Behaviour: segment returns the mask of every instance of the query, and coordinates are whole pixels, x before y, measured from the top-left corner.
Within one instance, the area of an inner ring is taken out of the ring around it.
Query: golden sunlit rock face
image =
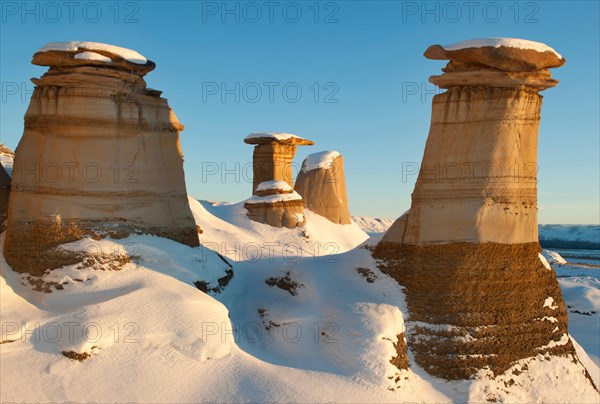
[[[306,224],[304,213],[304,203],[302,197],[293,190],[293,160],[298,146],[314,145],[314,142],[292,134],[275,132],[261,132],[251,134],[244,139],[245,143],[255,145],[253,153],[253,196],[244,202],[244,206],[248,212],[248,217],[254,221],[276,227],[294,228]]]
[[[183,158],[179,142],[179,132],[184,129],[159,91],[147,88],[143,76],[154,68],[154,63],[146,60],[130,62],[122,51],[134,52],[101,44],[89,43],[89,49],[84,46],[42,50],[34,55],[33,63],[50,67],[41,78],[32,80],[36,86],[25,116],[25,129],[16,152],[8,214],[8,225],[5,254],[8,262],[16,271],[37,274],[75,260],[55,249],[57,245],[86,237],[123,236],[134,233],[147,233],[162,236],[193,246],[199,245],[197,229],[188,204],[183,169]]]
[[[430,47],[424,55],[429,58],[450,60],[442,75],[429,80],[447,91],[433,97],[431,126],[410,208],[386,233],[375,252],[383,270],[405,287],[410,316],[407,329],[408,346],[414,351],[416,361],[431,374],[448,379],[469,378],[480,369],[488,367],[495,373],[506,371],[517,360],[542,354],[576,356],[568,335],[566,308],[554,273],[540,254],[537,229],[537,146],[542,98],[538,92],[558,83],[550,77],[548,68],[561,66],[565,60],[557,54],[547,50],[515,48],[507,46],[459,46],[449,50],[437,45]]]
[[[348,206],[344,168],[344,163],[343,156],[336,152],[323,152],[317,154],[309,155],[304,162],[296,180],[295,189],[302,197],[307,208],[337,224],[351,224],[351,218]],[[311,163],[314,158],[315,163]]]

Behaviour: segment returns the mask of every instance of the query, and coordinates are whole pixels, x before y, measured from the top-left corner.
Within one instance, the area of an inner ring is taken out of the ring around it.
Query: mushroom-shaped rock
[[[14,270],[38,275],[49,269],[76,262],[79,257],[58,250],[59,245],[89,236],[94,237],[147,233],[165,237],[193,246],[199,245],[197,228],[188,203],[179,138],[179,133],[183,128],[165,99],[159,96],[160,92],[148,89],[142,76],[155,66],[137,52],[105,44],[82,42],[50,43],[35,54],[33,62],[51,67],[41,78],[33,80],[36,85],[25,118],[25,128],[16,153],[9,201],[5,257]]]
[[[258,184],[268,181],[275,180],[279,180],[287,182],[293,188],[292,162],[295,155],[297,146],[314,145],[313,141],[302,138],[293,134],[276,132],[259,132],[248,135],[244,140],[245,143],[255,145],[253,156],[253,184],[252,193],[255,194]]]
[[[151,71],[155,68],[155,63],[147,59],[139,53],[133,50],[112,45],[94,42],[71,41],[69,42],[56,42],[47,44],[38,50],[34,55],[32,60],[32,64],[43,66],[49,66],[55,69],[60,68],[80,66],[98,66],[121,70],[141,76],[143,76]]]
[[[304,214],[304,204],[301,196],[297,193],[284,181],[279,181],[267,181],[259,184],[257,188],[257,193],[250,198],[244,201],[244,206],[248,211],[248,216],[251,220],[277,227],[293,228],[304,225],[306,221]]]
[[[485,38],[465,41],[446,46],[438,45],[431,45],[424,54],[428,58],[436,60],[450,60],[442,76],[431,76],[430,81],[442,88],[449,88],[456,85],[492,85],[498,87],[517,87],[521,85],[526,85],[541,90],[555,86],[558,82],[552,78],[548,69],[562,66],[567,61],[552,48],[542,43],[527,40],[512,38]]]
[[[417,327],[409,327],[407,338],[416,361],[431,374],[448,379],[471,378],[479,369],[488,368],[496,374],[504,372],[519,360],[544,355],[576,355],[568,335],[566,309],[555,274],[541,258],[538,239],[536,182],[538,131],[542,99],[539,87],[525,82],[512,86],[493,80],[485,82],[472,75],[463,82],[446,82],[450,89],[433,97],[430,129],[410,209],[393,224],[376,248],[375,255],[383,264],[381,268],[392,276],[405,288],[410,317]],[[482,53],[471,48],[468,60],[462,53],[447,52],[453,59],[446,71],[461,71],[467,76],[484,70],[509,74],[498,69],[514,67],[517,56],[526,61],[530,54],[514,45],[515,52],[505,53],[506,44],[515,45],[513,41],[500,41],[503,47],[496,51],[491,48]],[[547,54],[550,61],[534,60],[521,69],[543,69],[560,63],[554,53],[541,46],[531,51]],[[554,302],[551,307],[544,302]]]
[[[305,207],[326,218],[332,222],[338,224],[351,224],[351,218],[348,205],[346,189],[344,169],[344,163],[342,155],[336,151],[326,151],[317,153],[311,154],[304,160],[296,181],[295,189],[304,199]]]

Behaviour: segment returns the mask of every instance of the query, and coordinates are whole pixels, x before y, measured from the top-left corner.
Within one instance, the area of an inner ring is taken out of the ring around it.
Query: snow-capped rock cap
[[[149,60],[136,51],[118,46],[95,42],[73,41],[57,42],[49,43],[40,48],[34,55],[32,60],[32,64],[43,66],[67,67],[72,66],[106,66],[120,69],[132,72],[139,75],[144,75],[151,71],[156,67],[155,63]]]
[[[334,160],[341,155],[338,151],[323,151],[308,155],[303,162],[302,167],[302,171],[306,173],[306,172],[311,171],[317,169],[329,169],[332,165]]]
[[[424,56],[434,60],[449,60],[466,63],[483,65],[506,71],[534,71],[562,66],[566,61],[562,56],[552,48],[542,43],[516,38],[500,38],[487,38],[468,40],[444,46],[436,44],[431,46],[425,51]]]
[[[305,145],[314,145],[314,142],[312,141],[293,134],[280,132],[255,132],[247,136],[244,140],[245,143],[250,144],[261,144],[278,143],[282,144]]]

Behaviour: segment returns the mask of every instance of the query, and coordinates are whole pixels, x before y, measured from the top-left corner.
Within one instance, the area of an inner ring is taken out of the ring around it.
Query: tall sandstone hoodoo
[[[555,274],[540,253],[537,229],[537,198],[536,179],[538,132],[542,99],[538,92],[555,85],[548,69],[561,66],[566,61],[551,48],[536,42],[502,38],[489,38],[444,47],[433,45],[424,53],[427,58],[450,60],[442,75],[430,77],[431,82],[448,91],[433,97],[431,126],[410,210],[397,220],[385,235],[375,251],[375,256],[381,260],[381,267],[405,287],[410,317],[408,323],[408,342],[418,364],[433,375],[448,379],[470,378],[477,370],[487,367],[496,373],[503,372],[518,360],[542,354],[576,356],[568,335],[566,309]]]
[[[336,151],[326,151],[312,154],[311,154],[303,161],[302,168],[298,175],[296,180],[295,189],[302,197],[304,201],[305,207],[337,224],[351,224],[351,218],[348,206],[344,169],[344,161],[342,155]]]
[[[292,165],[297,146],[302,145],[311,145],[315,143],[292,134],[267,132],[265,133],[252,133],[244,139],[244,143],[256,145],[253,154],[253,196],[244,202],[244,206],[248,211],[248,216],[251,220],[277,227],[293,228],[304,225],[306,221],[304,214],[304,203],[302,197],[293,190],[293,174]]]
[[[155,68],[155,64],[135,51],[104,44],[89,42],[65,42],[46,45],[34,55],[32,63],[50,68],[41,78],[32,80],[36,86],[25,116],[25,130],[16,151],[8,212],[8,224],[5,252],[8,263],[18,272],[28,272],[35,275],[78,259],[57,249],[58,245],[86,237],[122,236],[133,233],[147,233],[165,237],[193,246],[199,245],[197,229],[187,199],[179,134],[183,127],[159,91],[147,88],[143,76]]]

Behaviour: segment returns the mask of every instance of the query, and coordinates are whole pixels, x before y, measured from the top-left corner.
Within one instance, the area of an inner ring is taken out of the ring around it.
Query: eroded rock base
[[[245,203],[244,206],[248,211],[248,218],[257,222],[267,224],[274,227],[280,227],[293,228],[302,226],[306,224],[306,220],[304,214],[304,205],[302,199],[298,200],[283,201],[268,203]]]
[[[81,219],[64,219],[60,221],[25,221],[15,222],[11,232],[7,234],[4,249],[5,259],[15,272],[28,273],[34,276],[42,276],[46,271],[81,262],[86,255],[78,250],[70,251],[58,247],[62,244],[74,242],[89,236],[97,241],[108,236],[114,239],[124,238],[136,234],[150,234],[171,239],[193,247],[198,245],[198,235],[196,230],[189,227],[183,227],[179,229],[137,226],[128,223],[124,220],[120,224],[114,219],[110,222]],[[99,245],[82,246],[89,253],[111,253],[114,251],[98,251]]]
[[[373,253],[382,271],[389,274],[405,288],[409,314],[407,325],[407,340],[417,363],[432,375],[446,379],[467,379],[486,366],[496,374],[502,373],[518,360],[542,354],[576,356],[574,348],[568,336],[566,307],[554,272],[543,264],[539,256],[541,250],[538,243],[507,244],[491,243],[457,243],[435,244],[421,246],[381,242]]]

